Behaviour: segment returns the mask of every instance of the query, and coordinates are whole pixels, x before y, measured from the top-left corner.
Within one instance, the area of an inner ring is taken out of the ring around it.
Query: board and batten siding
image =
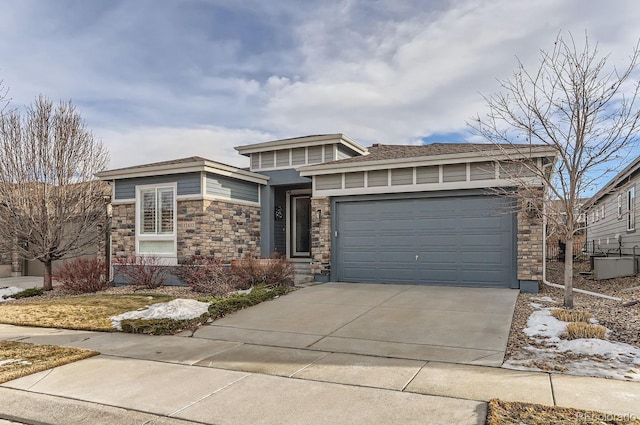
[[[259,184],[250,182],[243,181],[211,173],[206,173],[206,194],[218,197],[259,203]]]
[[[640,177],[636,177],[632,182],[603,197],[586,212],[588,225],[587,230],[587,248],[589,252],[593,252],[595,242],[595,251],[616,254],[620,246],[615,235],[620,235],[622,242],[623,254],[632,254],[633,246],[637,245],[636,253],[640,254],[640,224],[638,220],[640,204],[638,200],[638,191],[640,187]],[[628,202],[627,195],[629,188],[634,184],[636,193],[635,202],[635,230],[628,231]],[[618,214],[618,194],[621,194],[622,214]],[[604,205],[604,218],[602,215]]]
[[[114,200],[133,200],[136,196],[135,190],[136,186],[145,185],[154,185],[168,183],[177,183],[177,196],[190,195],[197,195],[201,193],[201,173],[186,173],[184,174],[178,174],[159,176],[141,177],[115,180],[114,195]]]

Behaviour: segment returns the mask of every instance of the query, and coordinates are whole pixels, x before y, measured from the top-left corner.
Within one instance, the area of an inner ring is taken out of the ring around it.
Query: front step
[[[295,273],[294,280],[294,284],[297,285],[307,283],[315,281],[314,280],[311,270],[311,259],[291,259],[292,264],[294,265]]]

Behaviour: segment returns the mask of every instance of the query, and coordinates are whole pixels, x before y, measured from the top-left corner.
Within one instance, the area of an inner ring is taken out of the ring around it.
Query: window
[[[162,186],[143,186],[137,187],[136,206],[136,254],[141,255],[145,254],[176,258],[176,185],[164,185]]]
[[[617,203],[618,219],[621,219],[623,214],[623,210],[622,195],[621,193],[618,193],[617,198]]]
[[[601,207],[601,218],[604,219],[605,217],[605,207],[604,203]]]
[[[632,186],[627,193],[628,220],[627,225],[627,230],[635,230],[635,187]]]

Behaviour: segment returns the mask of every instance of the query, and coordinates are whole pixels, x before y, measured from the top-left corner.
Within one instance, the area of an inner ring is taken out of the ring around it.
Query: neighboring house
[[[112,252],[115,257],[151,254],[164,258],[167,264],[178,264],[182,258],[194,255],[210,255],[230,260],[252,252],[266,258],[277,252],[295,262],[308,264],[317,281],[408,283],[522,288],[535,291],[542,274],[542,219],[522,208],[506,208],[513,203],[495,193],[494,188],[509,188],[515,185],[503,170],[513,165],[505,153],[488,144],[437,144],[417,146],[375,145],[368,149],[340,133],[279,140],[237,147],[237,152],[250,158],[249,170],[195,157],[106,171],[97,176],[111,183],[113,192]],[[534,145],[523,158],[541,166],[553,163],[555,151]],[[541,187],[537,193],[542,200],[542,183],[530,176],[530,182]]]
[[[638,157],[610,181],[585,204],[585,208],[587,219],[587,250],[591,253],[603,253],[617,255],[632,255],[636,246],[636,253],[640,256],[640,231],[638,231],[637,213],[639,206],[636,194],[637,189],[640,188],[640,157]]]

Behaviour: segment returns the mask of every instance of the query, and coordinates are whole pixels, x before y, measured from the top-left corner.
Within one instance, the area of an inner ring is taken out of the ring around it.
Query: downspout
[[[546,235],[547,216],[546,213],[547,204],[545,201],[543,204],[543,265],[542,282],[546,285],[555,288],[561,289],[565,289],[564,285],[560,285],[555,283],[549,282],[546,278]],[[584,294],[606,299],[617,301],[622,301],[621,298],[614,297],[580,289],[572,288],[573,292],[578,293]],[[542,167],[547,167],[552,165],[552,163]]]

